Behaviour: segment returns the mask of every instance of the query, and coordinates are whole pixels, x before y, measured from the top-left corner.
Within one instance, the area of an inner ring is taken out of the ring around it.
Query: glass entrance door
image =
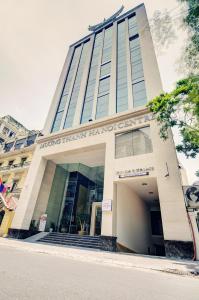
[[[98,167],[90,168],[86,166],[81,165],[78,169],[68,173],[67,184],[63,201],[62,210],[60,213],[60,222],[58,227],[58,231],[75,234],[81,231],[84,234],[89,234],[90,232],[91,223],[92,203],[95,202],[101,202],[103,197],[103,189],[104,171],[104,167]],[[97,212],[95,228],[96,226],[96,234],[100,234],[101,228],[101,221],[100,210]]]
[[[100,235],[101,233],[101,228],[102,212],[102,206],[100,202],[93,202],[92,205],[91,223],[90,230],[90,235],[94,236],[95,235]]]

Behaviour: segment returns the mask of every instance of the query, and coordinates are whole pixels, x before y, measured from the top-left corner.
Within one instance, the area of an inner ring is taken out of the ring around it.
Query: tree
[[[150,25],[153,37],[157,52],[159,55],[164,50],[168,48],[170,45],[176,41],[178,35],[177,32],[179,26],[187,33],[187,39],[184,44],[184,47],[178,61],[179,70],[185,74],[198,74],[199,66],[199,0],[177,0],[181,5],[169,11],[166,10],[162,12],[156,10],[150,22]]]
[[[188,157],[195,157],[199,152],[199,76],[191,76],[187,78],[177,82],[176,87],[171,93],[163,93],[155,98],[149,102],[148,106],[151,112],[153,112],[154,116],[160,125],[160,137],[164,139],[168,139],[168,128],[177,127],[181,133],[182,139],[181,143],[176,146],[177,151],[184,153]]]
[[[187,7],[187,13],[185,17],[183,18],[183,22],[188,32],[188,38],[184,53],[185,54],[184,58],[186,65],[188,69],[197,70],[198,72],[199,66],[199,1],[197,0],[179,0],[180,2],[185,3],[186,3]]]
[[[186,43],[185,48],[181,62],[185,64],[188,77],[177,82],[176,87],[171,93],[163,93],[149,102],[148,106],[151,112],[153,112],[155,118],[160,124],[160,137],[167,140],[168,134],[168,128],[177,127],[179,130],[182,137],[182,140],[180,144],[176,146],[177,151],[184,153],[188,157],[196,157],[199,152],[199,74],[199,0],[178,0],[178,2],[186,4],[186,11],[181,12],[180,16],[182,16],[183,25],[186,29],[188,33],[188,37]],[[161,22],[159,21],[155,31],[156,37],[159,29],[160,43],[167,46],[166,41],[172,41],[172,37],[168,40],[173,34],[171,22],[173,22],[173,17],[168,18],[168,30],[165,29],[165,24],[161,30]],[[160,13],[156,18],[157,19],[161,19]],[[196,175],[199,176],[199,170]]]

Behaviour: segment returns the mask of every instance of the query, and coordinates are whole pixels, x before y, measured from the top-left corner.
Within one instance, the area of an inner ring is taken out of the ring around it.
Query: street
[[[173,300],[183,299],[190,300],[198,300],[199,296],[199,279],[188,277],[147,270],[138,270],[135,268],[126,268],[114,266],[101,265],[88,262],[77,261],[63,257],[59,257],[40,252],[29,252],[22,249],[16,249],[2,245],[0,247],[1,266],[0,279],[1,284],[0,297],[1,300],[13,299],[17,300],[28,299],[43,299],[104,299],[133,299],[146,300],[150,299]]]

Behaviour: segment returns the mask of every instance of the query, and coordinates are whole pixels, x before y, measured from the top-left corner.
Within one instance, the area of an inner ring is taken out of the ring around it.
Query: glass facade
[[[129,19],[128,23],[129,27],[129,43],[130,49],[131,71],[132,80],[133,100],[133,106],[136,107],[144,105],[147,103],[146,89],[145,87],[144,74],[142,60],[140,43],[138,31],[136,19],[136,16],[134,16],[130,18]]]
[[[59,165],[56,170],[53,183],[53,187],[50,194],[47,210],[48,219],[47,220],[47,228],[52,228],[56,231],[72,233],[78,233],[81,229],[82,224],[88,235],[90,230],[92,207],[92,202],[102,202],[103,197],[104,175],[104,166],[91,167],[81,164],[66,164],[64,165]]]
[[[112,34],[113,34],[112,30],[112,26],[106,29],[105,28],[103,46],[101,63],[100,72],[100,78],[98,92],[97,101],[96,114],[95,118],[98,119],[104,117],[108,115],[109,105],[110,82],[111,63],[112,51]]]
[[[118,24],[117,33],[117,77],[116,90],[117,94],[116,107],[116,112],[120,112],[124,111],[128,109],[128,97],[127,76],[127,67],[126,46],[126,30],[125,21],[122,22]]]
[[[95,40],[92,56],[89,74],[87,85],[84,102],[82,110],[81,123],[83,123],[87,122],[92,118],[92,114],[94,97],[96,82],[97,71],[99,63],[99,58],[100,52],[102,45],[102,32],[101,32],[96,35]]]
[[[78,98],[80,88],[82,77],[84,66],[87,55],[88,50],[89,42],[85,43],[84,43],[78,67],[74,84],[70,100],[69,104],[65,121],[64,126],[64,128],[67,128],[72,127],[74,116]]]
[[[69,128],[75,125],[83,124],[109,115],[109,111],[122,112],[128,110],[129,97],[128,93],[132,90],[132,94],[133,102],[131,107],[138,107],[147,104],[147,99],[144,75],[141,52],[140,39],[135,13],[130,17],[127,16],[123,19],[118,21],[115,27],[112,23],[108,28],[102,28],[100,32],[95,33],[93,47],[90,57],[86,60],[88,53],[88,48],[91,42],[82,40],[75,48],[60,100],[58,106],[51,131],[54,132],[65,128]],[[89,71],[86,79],[84,77],[85,87],[82,87],[85,92],[82,98],[78,104],[78,98],[82,81],[85,65]],[[116,71],[115,77],[116,79],[110,86],[111,73]],[[73,123],[77,105],[81,105],[78,109],[78,116],[75,120],[76,124]],[[111,96],[112,91],[114,95],[116,91],[116,98]],[[129,65],[131,69],[131,75],[128,69]],[[133,85],[131,90],[128,85]],[[116,57],[112,54],[116,52]],[[64,124],[62,129],[60,124]],[[66,113],[65,121],[63,119]]]
[[[51,132],[59,131],[61,123],[65,107],[68,101],[70,89],[72,84],[72,80],[75,73],[76,67],[78,63],[81,52],[81,48],[80,46],[76,48],[75,48],[72,60],[66,80],[64,86],[61,97],[56,114],[52,128]]]
[[[126,132],[119,134],[116,135],[115,140],[115,157],[118,158],[126,157],[136,155],[151,153],[152,151],[152,145],[150,135],[150,127],[145,127]]]

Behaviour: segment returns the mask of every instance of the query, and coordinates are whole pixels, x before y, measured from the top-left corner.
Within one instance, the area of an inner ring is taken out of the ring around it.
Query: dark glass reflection
[[[61,218],[59,228],[59,232],[77,233],[83,229],[89,235],[90,228],[92,205],[93,202],[101,202],[103,197],[103,189],[104,171],[104,167],[99,167],[91,168],[85,167],[87,168],[87,172],[81,172],[81,170],[69,172],[66,185],[64,200],[64,205],[63,209],[61,213]],[[101,217],[99,213],[97,220],[97,230],[96,235],[101,229]],[[90,171],[88,172],[88,168]]]

